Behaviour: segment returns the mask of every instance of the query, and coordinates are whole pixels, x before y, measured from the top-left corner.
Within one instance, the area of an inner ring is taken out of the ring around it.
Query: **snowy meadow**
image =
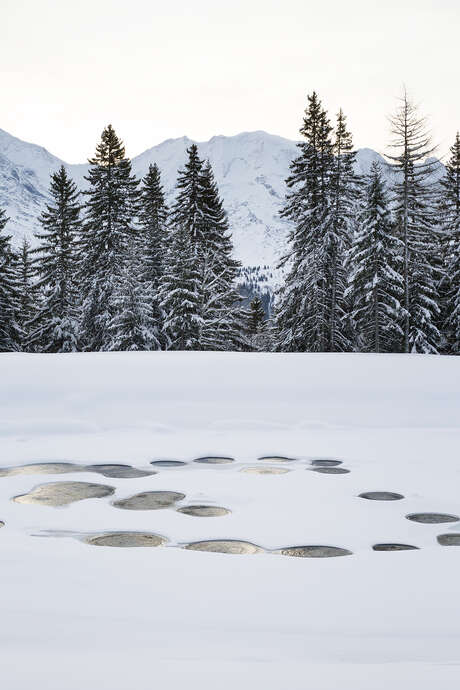
[[[458,453],[460,385],[455,357],[383,355],[206,353],[159,352],[155,353],[88,353],[61,355],[3,354],[0,360],[0,434],[1,438],[0,505],[2,564],[0,677],[7,690],[56,690],[89,687],[146,690],[154,685],[234,688],[236,684],[320,690],[406,688],[457,688],[460,632],[458,596],[460,514]],[[113,544],[129,546],[133,535],[144,535],[140,548],[113,548]],[[374,551],[378,545],[392,545],[392,550]]]

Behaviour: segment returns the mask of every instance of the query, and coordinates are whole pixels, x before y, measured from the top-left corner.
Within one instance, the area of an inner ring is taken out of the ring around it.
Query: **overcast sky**
[[[102,128],[110,121],[124,141],[131,157],[167,138],[184,136],[203,141],[214,135],[261,129],[290,138],[297,138],[307,94],[316,89],[332,116],[341,106],[346,113],[357,147],[367,146],[382,151],[388,138],[387,116],[391,113],[404,83],[430,120],[441,155],[448,149],[460,124],[459,51],[458,37],[460,0],[245,0],[0,0],[1,44],[0,127],[21,138],[42,145],[68,162],[82,162],[93,153]]]

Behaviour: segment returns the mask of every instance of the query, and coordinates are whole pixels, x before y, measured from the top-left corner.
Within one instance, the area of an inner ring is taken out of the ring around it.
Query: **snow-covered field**
[[[126,464],[153,471],[152,460],[173,459],[187,462],[179,467],[155,467],[157,474],[136,478],[115,478],[84,470],[62,474],[15,474],[0,477],[0,543],[1,565],[0,686],[6,690],[150,690],[154,687],[289,690],[433,690],[454,690],[460,683],[460,548],[438,545],[437,535],[460,533],[460,523],[422,524],[405,519],[409,513],[430,512],[460,515],[460,374],[458,358],[393,355],[289,355],[222,353],[108,353],[65,355],[0,355],[0,430],[2,467],[49,462]],[[61,508],[9,500],[47,482],[90,482],[114,487],[114,495],[83,500]],[[109,548],[85,543],[92,535],[130,530],[155,533],[169,540],[157,548]],[[185,493],[185,498],[168,508],[156,510],[122,510],[111,503],[140,492],[161,490]],[[265,551],[245,556],[180,549],[186,543],[211,539],[241,539],[261,546]],[[296,558],[272,552],[296,545],[327,545],[348,549],[353,554],[334,558]],[[232,512],[218,517],[194,517],[176,509],[197,504],[225,507]],[[313,459],[337,458],[350,473],[326,474],[313,471]],[[358,497],[361,492],[386,490],[403,494],[401,501],[374,501]],[[410,544],[418,550],[375,552],[371,546],[390,542]],[[213,465],[193,462],[198,456],[229,455],[235,462]],[[257,474],[240,471],[252,466],[288,469],[284,474]],[[295,458],[281,463],[257,459],[268,454]]]

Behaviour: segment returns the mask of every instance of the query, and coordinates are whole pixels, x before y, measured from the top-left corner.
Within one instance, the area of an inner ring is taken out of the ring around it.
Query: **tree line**
[[[274,316],[267,321],[260,296],[256,295],[245,309],[235,283],[241,265],[234,258],[227,218],[209,161],[200,160],[196,144],[187,149],[187,162],[178,173],[175,202],[168,209],[158,167],[152,164],[141,182],[134,177],[123,144],[110,125],[103,132],[87,176],[88,188],[80,193],[63,166],[51,177],[50,202],[40,218],[41,228],[34,250],[25,240],[19,250],[13,250],[9,235],[2,234],[8,219],[0,209],[0,351],[59,352],[122,350],[250,350],[298,352],[401,352],[458,354],[460,350],[460,134],[456,137],[441,180],[426,123],[405,93],[391,122],[392,136],[384,169],[375,161],[366,177],[357,174],[352,137],[341,109],[333,125],[316,92],[308,96],[297,154],[291,166],[282,216],[291,222],[288,249],[280,264],[286,278],[275,296]]]
[[[356,156],[343,112],[339,111],[334,127],[315,92],[309,96],[301,131],[304,140],[299,145],[299,156],[292,162],[285,207],[281,213],[294,224],[289,239],[289,249],[282,261],[287,271],[285,282],[278,294],[274,342],[278,351],[313,352],[330,351],[432,353],[458,354],[460,350],[460,134],[456,136],[443,178],[437,180],[440,164],[432,155],[434,151],[425,121],[404,92],[396,113],[391,119],[392,140],[388,149],[385,175],[380,164],[374,161],[368,176],[356,175]]]
[[[33,250],[25,240],[19,251],[13,251],[9,236],[2,236],[0,246],[0,351],[59,352],[125,350],[218,350],[252,349],[253,312],[243,308],[235,285],[239,264],[232,256],[233,249],[226,216],[210,164],[200,159],[196,145],[189,146],[185,167],[178,172],[176,201],[171,208],[167,208],[159,168],[152,164],[141,182],[134,177],[122,142],[110,125],[103,132],[87,176],[88,188],[81,194],[63,166],[51,177],[50,202],[40,218],[41,232],[35,236],[39,245]],[[0,216],[0,232],[7,220],[3,212]]]

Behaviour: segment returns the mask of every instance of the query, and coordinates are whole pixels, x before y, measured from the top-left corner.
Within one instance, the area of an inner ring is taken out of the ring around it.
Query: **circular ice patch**
[[[228,515],[231,511],[223,507],[216,506],[198,505],[192,505],[178,508],[178,512],[188,515],[192,516],[203,517],[214,517]]]
[[[185,545],[184,548],[189,550],[209,552],[231,554],[251,554],[260,553],[264,551],[261,547],[249,542],[238,540],[211,540],[207,541],[203,541],[193,542]]]
[[[86,537],[84,541],[91,545],[113,547],[156,547],[166,543],[167,539],[156,534],[143,532],[110,532],[98,535]]]
[[[325,558],[352,555],[352,552],[346,549],[332,546],[314,545],[310,545],[306,546],[292,546],[276,550],[274,553],[289,556],[307,558]]]
[[[14,497],[13,500],[18,503],[23,503],[38,504],[56,507],[63,506],[78,501],[91,498],[99,498],[111,495],[115,492],[114,487],[105,485],[82,482],[55,482],[53,483],[43,484],[35,487],[28,493]]]
[[[364,499],[379,501],[391,501],[400,500],[405,497],[401,494],[392,492],[384,491],[375,491],[373,492],[363,492],[358,496]]]
[[[129,510],[155,510],[169,507],[173,505],[177,502],[185,498],[185,494],[171,491],[152,491],[150,492],[144,492],[136,494],[127,498],[114,501],[112,505],[118,508]]]
[[[396,551],[413,550],[418,550],[418,547],[412,545],[400,543],[381,543],[373,545],[373,551],[382,552]]]
[[[455,522],[459,521],[459,517],[455,515],[438,513],[414,513],[406,516],[408,520],[424,524],[438,524],[442,523]]]
[[[194,462],[204,464],[225,464],[229,463],[234,462],[234,458],[223,456],[209,456],[205,457],[201,457],[194,460]]]

